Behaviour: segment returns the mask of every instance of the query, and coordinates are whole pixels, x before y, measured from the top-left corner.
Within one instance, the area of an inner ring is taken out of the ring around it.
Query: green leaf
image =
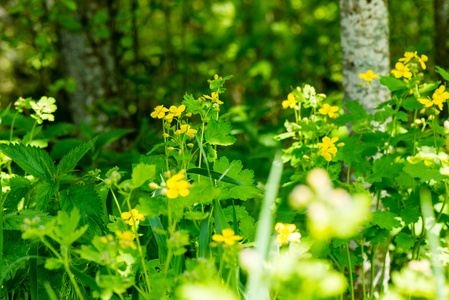
[[[184,99],[182,102],[182,104],[186,106],[186,111],[193,114],[198,114],[202,115],[206,112],[204,111],[203,104],[199,101],[194,99],[193,95],[190,95],[186,93],[183,97]]]
[[[391,212],[378,210],[378,211],[373,212],[372,215],[371,224],[376,225],[383,229],[389,230],[390,232],[393,228],[397,228],[401,227],[401,223],[397,218],[397,214]]]
[[[237,185],[243,185],[245,184],[241,182],[230,177],[214,171],[210,171],[210,174],[213,179],[217,180],[221,178],[221,182],[225,182]],[[186,173],[195,174],[206,176],[209,176],[207,169],[199,168],[193,168],[186,171],[188,172]]]
[[[39,224],[44,224],[53,219],[53,217],[49,216],[47,212],[38,210],[20,210],[22,211],[17,211],[9,213],[3,216],[3,230],[21,230],[21,226],[24,225],[24,220],[27,219],[32,220],[35,218],[39,218]]]
[[[400,215],[401,218],[406,225],[418,222],[421,215],[420,210],[418,207],[413,206],[409,205],[404,209],[401,210]]]
[[[407,88],[407,85],[401,80],[397,79],[393,77],[388,76],[384,76],[380,75],[380,84],[381,84],[387,87],[392,92],[401,90]]]
[[[224,173],[232,164],[232,166],[226,174],[226,176],[234,179],[241,182],[245,185],[252,185],[254,181],[253,178],[255,173],[251,170],[243,169],[243,163],[239,160],[235,160],[230,163],[228,159],[224,156],[217,160],[213,168],[215,172]]]
[[[396,156],[392,155],[383,155],[383,156],[375,160],[373,164],[373,173],[365,180],[370,183],[378,182],[382,182],[382,178],[394,178],[399,175],[403,167],[403,165],[394,162]]]
[[[416,164],[412,164],[408,162],[405,162],[405,166],[403,169],[404,172],[409,175],[415,178],[419,178],[421,182],[424,182],[432,179],[435,180],[440,180],[445,178],[445,176],[440,173],[438,169],[431,169],[433,168],[426,166],[422,161]]]
[[[88,225],[84,226],[79,229],[76,229],[82,217],[77,207],[74,207],[70,213],[70,215],[65,211],[58,211],[56,218],[57,224],[53,224],[55,225],[51,234],[49,234],[52,238],[62,245],[69,246],[79,239],[86,231],[88,229]]]
[[[30,181],[26,178],[18,176],[17,176],[10,178],[9,182],[11,189],[11,191],[3,205],[4,208],[8,208],[14,210],[16,209],[18,204],[23,197],[27,194],[32,187]]]
[[[400,232],[395,238],[394,240],[397,246],[397,247],[401,248],[405,250],[410,250],[414,245],[414,238],[409,235],[411,234],[407,234],[403,232]]]
[[[102,220],[103,212],[101,200],[95,190],[91,187],[84,185],[74,185],[65,190],[60,193],[60,201],[61,209],[68,212],[73,210],[76,208],[80,217],[80,221],[81,225],[89,225],[88,232],[93,235],[101,235],[104,227],[103,221]]]
[[[235,137],[229,135],[232,128],[230,123],[226,121],[222,120],[218,120],[211,119],[209,122],[205,131],[205,138],[206,142],[212,145],[221,145],[226,146],[231,145],[235,143],[236,139]]]
[[[45,268],[51,270],[55,270],[60,268],[63,267],[63,263],[60,259],[54,258],[47,258],[45,262]]]
[[[148,195],[149,196],[140,197],[139,199],[139,203],[136,207],[136,209],[144,215],[150,218],[152,218],[158,216],[162,214],[167,215],[168,210],[167,207],[167,201],[166,197],[152,197]]]
[[[57,167],[57,173],[59,177],[71,171],[75,168],[77,164],[82,158],[90,149],[92,147],[96,140],[96,138],[93,139],[73,149],[67,154],[62,158]]]
[[[220,193],[219,200],[234,199],[246,200],[254,198],[257,194],[261,193],[261,192],[257,187],[251,186],[234,186],[227,189],[222,189],[224,190]]]
[[[34,200],[35,201],[37,210],[38,209],[46,209],[48,204],[52,197],[59,188],[59,184],[44,180],[38,183],[35,188],[33,201]]]
[[[0,144],[0,149],[5,155],[9,157],[26,172],[36,177],[51,180],[55,171],[54,164],[48,153],[44,150],[40,148],[27,145],[25,146],[21,144]]]
[[[446,81],[449,81],[449,72],[446,71],[442,68],[438,66],[436,66],[436,72],[440,74]]]
[[[148,165],[143,163],[139,163],[133,167],[131,179],[132,184],[134,188],[140,187],[142,185],[147,181],[152,179],[155,177],[156,173],[156,167],[153,165]]]

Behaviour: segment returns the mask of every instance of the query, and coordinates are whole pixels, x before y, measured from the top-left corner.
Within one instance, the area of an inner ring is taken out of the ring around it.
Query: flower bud
[[[166,133],[165,134],[164,132],[163,137],[166,138],[170,137],[170,135]]]
[[[192,143],[188,143],[187,146],[191,148],[193,148],[194,144]]]
[[[188,118],[192,116],[192,113],[188,112],[190,113],[186,113],[185,116]]]
[[[159,188],[159,185],[153,182],[152,182],[148,184],[149,188],[155,190]]]
[[[166,149],[170,151],[171,151],[175,149],[175,148],[171,146]]]

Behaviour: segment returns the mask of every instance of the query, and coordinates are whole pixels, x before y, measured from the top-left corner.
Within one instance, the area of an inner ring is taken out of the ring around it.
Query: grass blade
[[[162,234],[157,233],[158,230],[164,230],[164,228],[159,217],[157,216],[153,218],[148,219],[159,248],[159,258],[161,263],[165,262],[167,255],[168,250],[166,242],[166,236]]]
[[[211,215],[208,215],[210,216],[202,221],[200,231],[199,238],[198,257],[201,258],[206,258],[206,256],[210,253],[209,249],[210,235],[210,219]]]
[[[277,196],[283,169],[282,154],[281,152],[277,152],[273,161],[266,186],[265,195],[262,205],[259,218],[259,223],[257,227],[255,242],[255,247],[257,252],[262,260],[257,269],[256,269],[248,275],[248,282],[246,292],[249,300],[269,299],[269,282],[263,279],[263,261],[267,260],[268,251],[273,230],[273,214],[272,209]]]

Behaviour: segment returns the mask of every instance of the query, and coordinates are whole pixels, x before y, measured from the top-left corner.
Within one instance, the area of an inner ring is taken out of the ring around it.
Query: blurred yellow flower
[[[205,95],[203,95],[205,98],[211,100],[212,102],[220,104],[220,105],[224,103],[218,99],[218,94],[217,92],[213,92],[212,91],[211,96]]]
[[[214,234],[212,237],[213,240],[217,242],[223,242],[227,244],[228,245],[234,245],[236,241],[242,240],[244,238],[235,234],[234,230],[230,229],[223,229],[222,232],[222,234]]]
[[[417,58],[423,70],[427,69],[426,68],[426,64],[424,63],[428,61],[428,57],[427,56],[423,54],[423,55],[420,56],[422,57],[417,56]]]
[[[192,135],[196,133],[197,133],[197,131],[196,129],[192,129],[190,125],[188,124],[184,124],[179,127],[181,128],[177,130],[176,129],[175,134],[179,135],[183,133],[186,133],[188,135]]]
[[[440,86],[440,87],[436,89],[436,90],[432,96],[432,100],[425,98],[418,99],[419,102],[423,104],[427,107],[430,107],[434,105],[438,106],[440,112],[443,108],[443,103],[445,103],[449,97],[449,92],[445,91],[445,86],[441,85]]]
[[[327,115],[331,118],[337,118],[338,116],[338,114],[336,113],[339,109],[339,107],[337,106],[332,106],[326,103],[325,103],[322,108],[319,109],[319,113],[326,116]]]
[[[121,218],[125,220],[125,224],[133,225],[135,221],[139,221],[137,220],[144,221],[145,219],[145,218],[137,209],[133,209],[129,212],[124,212],[121,214]]]
[[[409,68],[402,63],[399,62],[395,64],[395,69],[392,70],[392,72],[395,77],[395,78],[399,78],[404,77],[409,79],[412,77],[412,73],[410,72]]]
[[[322,148],[318,151],[317,155],[319,156],[320,155],[324,157],[327,161],[331,161],[337,152],[337,149],[334,143],[339,139],[338,137],[334,137],[331,139],[327,136],[322,139],[322,143],[318,143],[317,146]]]
[[[405,65],[412,59],[415,57],[419,57],[417,55],[417,51],[413,52],[407,52],[407,50],[404,54],[404,57],[399,59],[399,61],[403,63]]]
[[[380,74],[373,74],[375,73],[371,70],[368,70],[365,74],[361,73],[359,74],[359,78],[360,78],[366,81],[366,83],[368,86],[370,82],[374,79],[380,76],[378,75]]]
[[[133,233],[130,231],[125,231],[123,232],[119,231],[115,231],[116,236],[120,239],[119,242],[120,246],[124,249],[128,248],[129,247],[135,250],[137,249],[137,247],[133,241],[135,237],[134,233]]]
[[[167,189],[166,196],[171,199],[175,199],[179,196],[185,197],[189,195],[190,193],[190,184],[187,180],[183,179],[185,178],[185,173],[184,171],[180,171],[180,172],[174,175],[169,179],[166,182]]]
[[[161,119],[166,115],[164,114],[170,110],[166,108],[162,105],[158,105],[160,106],[156,106],[154,110],[151,114],[152,119],[153,118],[157,118]]]
[[[275,225],[275,230],[279,233],[276,237],[276,242],[279,244],[284,245],[289,243],[290,242],[298,243],[300,242],[301,234],[298,232],[296,232],[296,225],[294,224],[288,224],[280,223],[280,222]]]
[[[289,107],[294,109],[297,103],[295,95],[293,93],[289,93],[286,101],[285,99],[282,103],[283,108],[285,109]]]

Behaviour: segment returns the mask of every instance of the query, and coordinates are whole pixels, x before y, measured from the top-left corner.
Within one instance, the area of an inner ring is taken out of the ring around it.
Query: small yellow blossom
[[[137,220],[144,221],[145,219],[145,218],[137,209],[133,209],[129,212],[124,212],[121,214],[121,218],[125,220],[125,224],[129,224],[129,225],[133,226],[134,222],[139,221]]]
[[[399,61],[403,63],[405,65],[411,60],[416,57],[418,57],[417,55],[417,51],[413,52],[407,52],[407,50],[404,54],[404,58],[400,58]]]
[[[152,119],[153,118],[157,118],[161,119],[166,115],[164,114],[170,110],[166,108],[162,105],[158,105],[160,106],[156,106],[154,110],[151,114]]]
[[[297,103],[295,95],[293,93],[289,93],[286,101],[285,99],[282,103],[283,108],[285,109],[289,107],[294,109]]]
[[[374,79],[379,77],[379,74],[373,74],[375,73],[371,70],[369,70],[364,74],[365,73],[360,73],[358,77],[364,80],[368,86],[370,82]]]
[[[119,242],[120,246],[124,249],[128,248],[129,247],[135,250],[137,249],[137,247],[133,241],[135,237],[134,233],[130,231],[125,231],[123,232],[119,231],[115,231],[116,236],[120,239]]]
[[[339,107],[337,106],[332,106],[326,103],[325,103],[322,108],[319,109],[319,113],[326,116],[327,115],[331,118],[337,118],[338,116],[338,114],[336,113],[339,109]]]
[[[217,92],[213,92],[212,91],[211,96],[205,95],[203,95],[205,98],[210,100],[215,103],[218,103],[220,105],[224,103],[225,102],[220,101],[218,98],[218,94]]]
[[[217,242],[223,242],[231,246],[235,244],[235,242],[243,239],[243,237],[236,235],[235,234],[234,230],[228,228],[222,230],[222,234],[214,234],[212,237],[213,240]]]
[[[432,100],[424,98],[418,99],[419,102],[423,104],[427,107],[431,107],[434,105],[438,106],[440,112],[443,108],[443,103],[445,103],[449,98],[449,92],[445,91],[445,86],[441,85],[440,86],[437,90],[436,90],[432,96]]]
[[[410,72],[409,68],[402,63],[399,62],[395,64],[395,69],[392,70],[392,72],[395,77],[395,78],[399,78],[404,77],[409,79],[412,77],[412,73]]]
[[[166,182],[167,189],[166,196],[171,199],[175,199],[179,196],[185,197],[189,195],[190,193],[190,184],[187,180],[183,179],[185,178],[185,173],[184,171],[180,171],[180,172],[174,175],[169,179]]]
[[[176,130],[175,134],[179,135],[183,133],[186,133],[188,135],[192,135],[196,133],[197,133],[197,131],[196,129],[192,129],[190,125],[188,124],[184,124],[180,126],[180,129]]]
[[[319,156],[320,155],[324,157],[327,161],[331,161],[337,152],[337,149],[334,143],[338,141],[338,137],[334,137],[331,139],[327,136],[322,139],[322,143],[318,143],[317,146],[322,148],[318,151],[317,155]]]
[[[276,242],[279,244],[284,245],[289,243],[290,242],[298,243],[300,242],[301,234],[298,232],[296,232],[296,225],[294,224],[288,224],[280,223],[280,222],[275,225],[275,230],[279,233],[276,237]]]
[[[423,55],[420,56],[422,57],[417,56],[417,58],[423,70],[427,69],[426,68],[426,64],[424,63],[428,61],[428,57],[427,56],[423,54]]]

